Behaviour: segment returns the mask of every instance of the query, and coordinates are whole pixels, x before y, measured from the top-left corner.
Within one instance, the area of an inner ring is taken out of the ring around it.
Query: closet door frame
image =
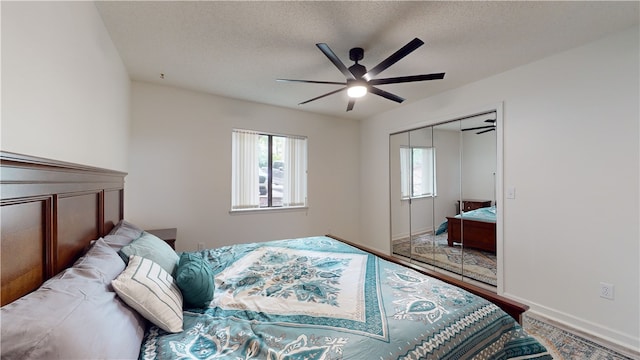
[[[504,203],[505,198],[504,193],[504,174],[503,170],[504,158],[504,117],[503,102],[498,103],[474,107],[470,109],[455,111],[451,111],[443,115],[433,114],[427,115],[426,120],[408,125],[402,127],[389,132],[389,136],[400,133],[409,131],[428,126],[433,126],[470,117],[474,115],[495,111],[496,115],[496,165],[495,200],[498,205],[496,216],[496,265],[497,267],[496,290],[498,294],[504,294],[504,209],[509,205]],[[392,241],[391,224],[390,227],[389,241]],[[392,216],[390,208],[390,217]],[[463,279],[466,279],[463,274]]]

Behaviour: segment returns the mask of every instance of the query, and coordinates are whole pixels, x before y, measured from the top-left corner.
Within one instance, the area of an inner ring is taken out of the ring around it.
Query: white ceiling
[[[180,87],[228,97],[342,117],[362,119],[447,90],[461,86],[585,43],[639,24],[639,2],[524,2],[402,2],[342,1],[320,2],[202,1],[194,2],[136,1],[99,1],[96,5],[132,79]],[[424,41],[424,45],[380,74],[377,78],[446,72],[445,79],[440,80],[378,86],[407,100],[402,105],[371,94],[357,101],[353,111],[345,112],[348,100],[344,91],[304,105],[296,104],[339,88],[335,85],[275,82],[277,78],[300,79],[344,82],[343,75],[314,44],[327,43],[347,67],[351,65],[348,55],[349,48],[362,47],[366,51],[361,63],[370,69],[417,36]]]

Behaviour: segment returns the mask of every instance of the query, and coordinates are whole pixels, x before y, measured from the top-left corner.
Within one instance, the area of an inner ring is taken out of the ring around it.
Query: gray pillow
[[[160,266],[169,274],[174,276],[179,261],[179,257],[175,251],[164,241],[157,237],[147,232],[143,232],[142,236],[133,241],[129,245],[125,246],[118,252],[122,259],[128,264],[130,256],[135,255],[149,259]]]
[[[123,219],[119,222],[114,227],[110,232],[109,235],[118,235],[123,236],[127,238],[131,241],[136,239],[142,235],[143,232],[144,231],[137,226]]]
[[[120,235],[110,234],[108,235],[107,235],[103,238],[106,244],[110,246],[113,250],[118,251],[123,247],[131,243],[134,239],[129,238],[131,237]]]
[[[121,266],[122,264],[115,260],[114,253],[117,254],[106,242],[104,238],[101,238],[94,242],[94,243],[84,256],[80,257],[68,271],[73,272],[81,270],[86,270],[85,273],[88,277],[90,273],[97,273],[101,274],[100,278],[102,279],[104,284],[107,284],[124,270],[124,266]],[[65,276],[64,272],[61,276]]]
[[[103,358],[134,359],[138,357],[146,323],[140,315],[124,303],[113,290],[110,283],[123,269],[124,265],[116,252],[107,245],[103,240],[99,239],[88,252],[72,266],[46,282],[37,290],[5,306],[0,309],[0,319],[2,326],[0,335],[1,359],[57,359]]]

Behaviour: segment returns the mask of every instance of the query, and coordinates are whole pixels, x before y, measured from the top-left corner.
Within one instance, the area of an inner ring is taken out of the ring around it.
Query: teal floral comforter
[[[171,334],[152,326],[145,335],[140,354],[140,359],[267,359],[271,360],[302,359],[551,359],[545,348],[533,338],[527,335],[514,320],[495,305],[465,291],[326,237],[312,237],[261,243],[243,244],[201,251],[214,269],[216,290],[209,309],[184,309],[184,332]]]
[[[461,218],[469,220],[475,220],[480,221],[491,222],[496,223],[496,206],[492,206],[490,207],[485,207],[469,211],[464,212],[460,215],[456,215],[456,218]]]

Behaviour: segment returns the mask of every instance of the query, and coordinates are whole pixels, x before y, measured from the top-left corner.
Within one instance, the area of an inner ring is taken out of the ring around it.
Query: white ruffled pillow
[[[165,331],[174,333],[183,331],[183,315],[182,311],[183,301],[181,293],[172,276],[159,265],[151,260],[136,255],[132,255],[126,268],[117,278],[112,281],[112,286],[123,301],[136,310],[148,320]]]

